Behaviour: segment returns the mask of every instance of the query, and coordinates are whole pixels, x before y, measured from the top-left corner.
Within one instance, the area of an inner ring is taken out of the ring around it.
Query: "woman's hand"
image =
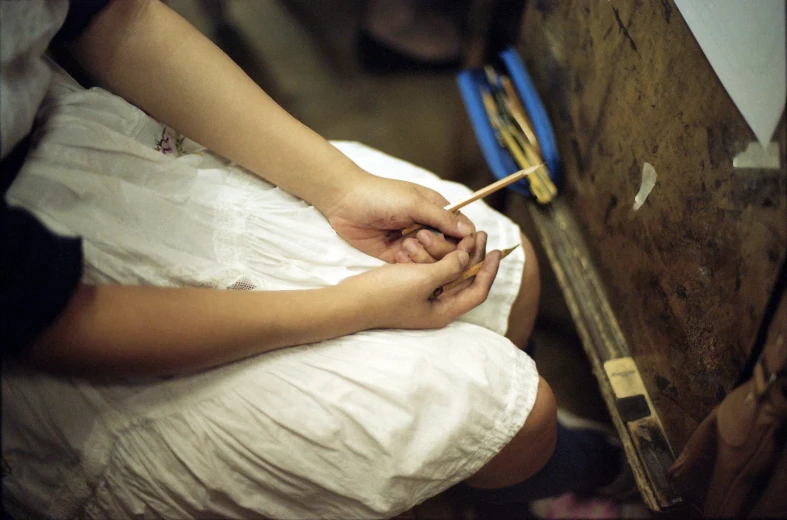
[[[486,232],[478,232],[464,238],[458,243],[444,238],[442,234],[436,235],[428,230],[420,230],[415,235],[406,237],[402,243],[402,250],[397,253],[395,258],[397,263],[433,263],[442,258],[454,250],[461,250],[466,252],[471,256],[470,265],[484,261],[487,236]]]
[[[350,290],[347,297],[357,299],[362,303],[368,328],[394,328],[417,329],[440,328],[482,303],[486,299],[499,267],[500,251],[494,251],[487,255],[479,273],[467,284],[437,298],[433,298],[434,290],[454,280],[470,265],[470,257],[465,251],[454,251],[436,262],[428,264],[407,263],[384,266],[344,280],[338,287]]]
[[[403,243],[403,251],[398,252],[396,257],[397,263],[433,263],[450,252],[443,252],[437,242],[431,238],[432,233],[426,230],[418,232],[417,239],[406,238]],[[487,234],[481,231],[463,239],[456,245],[456,249],[467,252],[470,256],[468,267],[483,262],[486,256]],[[471,284],[472,278],[461,283],[451,290],[451,293],[457,292]]]
[[[462,244],[461,249],[471,254],[475,243],[473,223],[463,215],[456,215],[442,208],[450,203],[435,191],[413,183],[368,175],[363,181],[355,186],[331,207],[321,210],[339,236],[361,251],[390,263],[405,260],[398,253],[402,252],[406,239],[402,237],[400,231],[414,224],[423,224],[439,230],[440,234],[434,234],[427,230],[421,230],[417,236],[427,236],[428,246],[423,246],[433,260],[439,260]],[[416,263],[420,260],[409,258]]]

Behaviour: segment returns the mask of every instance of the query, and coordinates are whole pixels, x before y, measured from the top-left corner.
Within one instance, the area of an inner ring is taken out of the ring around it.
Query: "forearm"
[[[147,375],[172,375],[198,371],[280,348],[315,342],[376,328],[430,329],[444,326],[484,301],[493,283],[500,259],[500,252],[489,253],[471,285],[434,298],[435,289],[455,280],[468,265],[470,256],[458,249],[432,264],[389,264],[346,279],[338,285],[319,289],[290,291],[241,291],[194,288],[163,288],[148,286],[80,285],[60,317],[34,342],[24,359],[37,367],[80,376]]]
[[[79,286],[64,312],[31,349],[28,358],[34,365],[55,371],[84,375],[165,375],[193,372],[280,348],[314,342],[353,333],[373,326],[361,303],[350,297],[342,286],[313,290],[268,292],[110,285],[93,286],[84,284]]]
[[[332,204],[336,195],[365,173],[321,137],[289,115],[268,96],[225,54],[167,6],[155,0],[115,0],[98,15],[72,48],[74,56],[99,84],[130,101],[161,121],[214,151],[240,164],[286,190],[321,208]]]

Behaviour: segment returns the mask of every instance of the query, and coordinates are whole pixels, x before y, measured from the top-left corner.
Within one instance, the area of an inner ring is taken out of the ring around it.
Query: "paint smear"
[[[646,200],[655,185],[657,181],[657,175],[654,167],[649,163],[645,161],[642,171],[642,179],[640,189],[635,198],[633,208],[635,211],[640,209]]]

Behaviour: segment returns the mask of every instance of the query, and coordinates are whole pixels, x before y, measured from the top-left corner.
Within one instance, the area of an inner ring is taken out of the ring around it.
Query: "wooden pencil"
[[[516,172],[481,189],[462,199],[445,206],[446,210],[454,212],[467,205],[475,201],[485,197],[505,187],[526,177],[544,166],[542,163]],[[405,229],[400,233],[405,236],[423,228],[424,226],[420,224],[416,224]]]
[[[535,172],[544,166],[543,164],[539,164],[523,169],[493,183],[477,191],[465,198],[451,204],[445,207],[446,210],[455,211],[475,201],[485,197]]]
[[[462,272],[457,279],[436,289],[431,297],[436,298],[445,292],[451,290],[464,281],[478,274],[482,266],[483,262],[479,262]],[[507,256],[517,248],[520,245],[518,244],[510,248],[505,249],[501,251],[501,260]]]

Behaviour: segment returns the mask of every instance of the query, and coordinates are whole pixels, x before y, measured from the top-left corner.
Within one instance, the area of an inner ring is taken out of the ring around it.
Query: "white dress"
[[[524,423],[535,401],[538,377],[533,361],[503,337],[525,263],[522,247],[503,261],[488,301],[444,329],[431,331],[375,330],[265,354],[187,377],[97,382],[50,376],[5,363],[2,378],[3,491],[5,506],[40,518],[372,518],[393,516],[469,477],[505,446]],[[382,263],[341,241],[317,209],[175,134],[120,98],[100,89],[85,90],[61,72],[57,74],[42,109],[33,151],[8,194],[9,204],[26,207],[54,231],[84,237],[85,282],[214,287],[235,290],[283,290],[329,286]],[[337,142],[335,146],[370,173],[424,184],[453,201],[467,194],[468,189],[357,143]],[[489,237],[490,248],[509,247],[519,242],[519,228],[479,201],[463,210]]]

